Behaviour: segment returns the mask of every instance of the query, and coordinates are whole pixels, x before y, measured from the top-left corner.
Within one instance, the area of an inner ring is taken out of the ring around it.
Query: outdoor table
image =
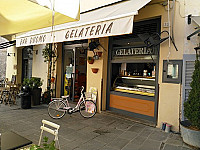
[[[1,143],[0,147],[1,146],[0,150],[13,150],[27,145],[32,144],[32,141],[29,140],[11,131],[7,131],[9,132],[2,133],[1,136]]]

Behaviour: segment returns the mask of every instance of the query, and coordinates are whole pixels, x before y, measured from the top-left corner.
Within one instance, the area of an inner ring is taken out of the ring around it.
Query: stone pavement
[[[33,143],[38,144],[39,137],[40,133],[40,129],[42,118],[56,123],[60,125],[59,134],[59,139],[61,150],[191,150],[192,148],[183,143],[180,135],[171,133],[166,133],[156,128],[137,123],[133,121],[108,113],[104,112],[100,114],[96,114],[93,118],[87,119],[83,118],[79,113],[72,114],[71,116],[67,114],[61,119],[52,119],[48,116],[47,109],[47,105],[36,106],[30,109],[21,109],[16,106],[11,106],[11,107],[0,104],[0,132],[3,132],[11,130],[33,141]],[[47,135],[50,139],[51,135]]]

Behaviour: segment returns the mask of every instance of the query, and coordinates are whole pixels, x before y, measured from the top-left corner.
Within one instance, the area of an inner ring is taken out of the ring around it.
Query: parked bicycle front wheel
[[[83,100],[79,106],[79,110],[81,115],[85,118],[89,118],[93,117],[96,113],[96,104],[91,100],[85,100],[84,102]]]
[[[63,102],[59,100],[55,100],[51,102],[50,101],[48,108],[48,112],[49,116],[53,118],[54,119],[58,119],[62,118],[65,114],[66,112],[64,108],[66,107],[66,104]]]

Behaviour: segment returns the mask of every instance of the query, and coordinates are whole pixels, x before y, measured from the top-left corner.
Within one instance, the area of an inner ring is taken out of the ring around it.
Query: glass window
[[[151,96],[149,97],[155,96],[155,69],[156,64],[154,63],[113,63],[112,66],[112,72],[111,85],[112,85],[111,89],[116,92],[121,92],[130,94],[134,94],[146,96]]]
[[[162,82],[165,83],[165,82],[168,83],[181,83],[182,64],[182,60],[168,60],[170,61],[164,60],[163,63],[163,77]]]

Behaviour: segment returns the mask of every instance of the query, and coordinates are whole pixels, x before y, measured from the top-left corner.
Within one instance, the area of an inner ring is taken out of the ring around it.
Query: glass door
[[[74,101],[74,94],[73,90],[74,92],[75,72],[75,49],[73,48],[66,48],[64,52],[64,59],[63,63],[64,67],[64,96],[69,95],[71,100]]]
[[[88,46],[87,42],[83,44],[81,44],[65,45],[64,48],[63,67],[64,79],[63,83],[64,95],[69,95],[71,100],[73,101],[77,101],[79,99],[80,95],[80,90],[81,86],[84,86],[86,89],[86,83],[87,65],[87,54],[86,50]]]

